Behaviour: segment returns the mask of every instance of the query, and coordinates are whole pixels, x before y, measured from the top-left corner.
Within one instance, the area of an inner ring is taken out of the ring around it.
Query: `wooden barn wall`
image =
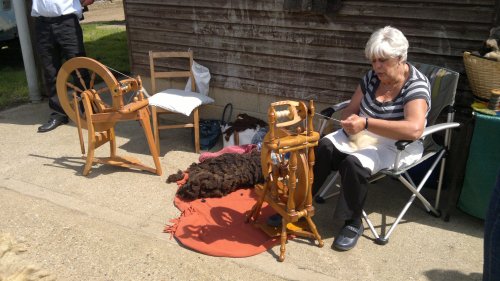
[[[463,50],[478,50],[498,16],[497,8],[499,0],[437,0],[363,1],[349,0],[343,1],[340,10],[333,12],[286,11],[284,7],[289,0],[124,0],[132,69],[133,73],[149,76],[148,50],[193,50],[197,61],[210,69],[212,75],[211,86],[296,99],[312,99],[323,102],[334,103],[350,97],[361,76],[370,66],[364,56],[364,46],[370,34],[375,30],[386,25],[391,25],[402,30],[410,41],[409,60],[445,66],[461,73],[457,105],[467,109],[472,98],[467,84],[462,58]]]

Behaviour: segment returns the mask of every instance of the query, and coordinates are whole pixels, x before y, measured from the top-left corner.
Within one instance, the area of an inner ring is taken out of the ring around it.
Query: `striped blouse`
[[[410,72],[409,77],[402,88],[401,92],[396,96],[394,100],[387,102],[380,102],[376,100],[375,93],[381,82],[375,72],[371,70],[361,79],[360,86],[363,93],[363,97],[360,108],[360,116],[365,116],[373,118],[389,120],[400,120],[404,119],[404,107],[407,102],[416,99],[424,99],[428,105],[428,109],[426,114],[429,112],[431,104],[430,91],[430,84],[427,77],[419,71],[412,65],[408,63]]]

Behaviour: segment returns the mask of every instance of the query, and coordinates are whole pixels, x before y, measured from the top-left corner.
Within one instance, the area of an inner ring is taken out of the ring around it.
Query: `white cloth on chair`
[[[333,143],[338,150],[344,153],[352,155],[359,159],[359,160],[364,167],[370,170],[372,175],[383,169],[390,169],[394,168],[395,157],[398,151],[395,145],[396,140],[386,138],[368,131],[364,131],[367,135],[377,140],[376,141],[360,149],[356,149],[351,146],[349,138],[343,130],[340,129],[325,136],[328,139]],[[407,146],[405,150],[402,152],[399,164],[399,168],[406,167],[416,162],[422,157],[423,149],[423,145],[421,141],[415,141]]]
[[[199,93],[181,90],[179,89],[168,89],[163,91],[162,91],[155,94],[148,99],[150,105],[159,107],[164,109],[170,111],[183,114],[189,116],[194,109],[203,104],[207,104],[215,102],[214,100],[208,96]]]

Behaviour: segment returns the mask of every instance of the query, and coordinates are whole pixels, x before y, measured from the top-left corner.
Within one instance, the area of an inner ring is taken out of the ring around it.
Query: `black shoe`
[[[335,238],[334,243],[334,247],[339,250],[344,251],[350,250],[350,249],[354,248],[356,244],[359,237],[360,237],[364,230],[363,224],[361,224],[359,228],[354,227],[356,226],[348,225],[344,226],[337,237]]]
[[[282,216],[278,213],[277,213],[268,217],[267,222],[266,222],[269,226],[276,227],[281,226],[282,222]]]
[[[68,122],[68,118],[69,117],[58,114],[52,114],[50,118],[47,123],[44,124],[38,128],[38,132],[47,132],[52,130],[63,124],[67,124]]]

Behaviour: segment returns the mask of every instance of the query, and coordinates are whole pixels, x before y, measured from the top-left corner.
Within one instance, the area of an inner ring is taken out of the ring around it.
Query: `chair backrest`
[[[191,67],[193,64],[193,53],[190,49],[189,51],[167,51],[163,52],[149,51],[149,56],[151,84],[151,89],[153,95],[157,93],[157,79],[162,78],[191,78],[191,91],[195,91],[196,87],[195,80]],[[167,63],[162,60],[160,63],[160,59],[167,59],[165,58],[179,59],[177,58],[185,59],[189,61],[189,65],[185,64],[181,66],[178,60]],[[167,71],[156,71],[160,67],[170,69]],[[178,70],[181,69],[186,69],[187,66],[187,70]]]
[[[433,125],[441,113],[446,107],[454,105],[457,86],[459,78],[459,73],[443,67],[421,63],[412,63],[419,71],[426,75],[430,82],[431,86],[431,108],[427,120],[427,125]]]

